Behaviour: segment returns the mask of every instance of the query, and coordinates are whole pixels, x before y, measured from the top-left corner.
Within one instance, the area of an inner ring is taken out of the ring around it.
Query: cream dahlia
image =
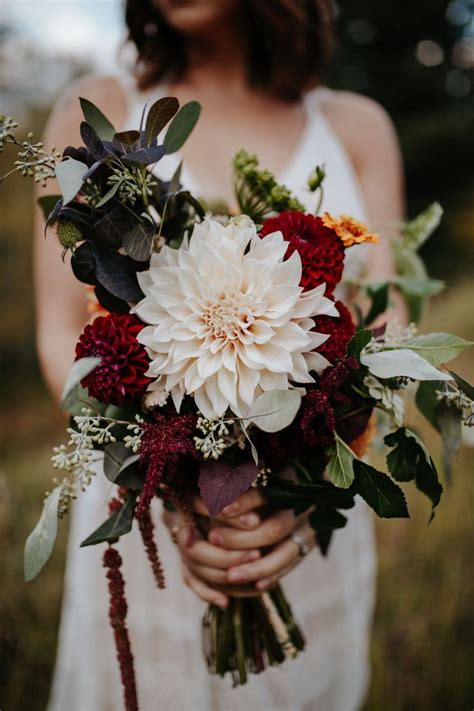
[[[205,417],[211,419],[223,414],[228,408],[239,417],[243,415],[262,391],[291,388],[296,384],[314,382],[310,370],[320,372],[330,364],[323,356],[315,351],[329,336],[314,331],[313,315],[339,315],[333,303],[324,296],[325,284],[304,293],[300,283],[302,269],[300,256],[296,251],[284,262],[288,245],[279,231],[259,239],[254,224],[232,222],[225,227],[210,218],[194,227],[191,239],[176,250],[166,247],[152,256],[149,270],[137,274],[145,297],[133,309],[147,325],[137,338],[146,348],[151,361],[147,375],[169,392],[178,411],[184,394],[190,394]]]

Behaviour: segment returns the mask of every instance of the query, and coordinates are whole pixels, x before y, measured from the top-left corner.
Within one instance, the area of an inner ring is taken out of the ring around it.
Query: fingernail
[[[258,560],[260,557],[260,552],[258,551],[252,551],[246,555],[243,560],[243,562],[252,562]]]
[[[258,590],[262,590],[266,589],[269,585],[269,581],[258,581],[255,585]]]
[[[232,569],[228,571],[228,575],[227,576],[229,581],[232,582],[240,582],[245,580],[247,576],[245,571],[241,569],[235,568],[237,569]]]
[[[260,519],[258,515],[254,513],[250,513],[239,516],[239,520],[242,525],[246,527],[256,527],[260,523]]]
[[[231,516],[236,514],[238,512],[239,508],[239,504],[238,504],[234,502],[234,503],[228,505],[222,510],[222,514]]]
[[[208,540],[213,544],[217,546],[222,546],[224,542],[223,536],[218,531],[214,530],[210,532]]]

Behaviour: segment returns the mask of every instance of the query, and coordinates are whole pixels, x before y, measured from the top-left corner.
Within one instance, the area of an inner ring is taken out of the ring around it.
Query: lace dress
[[[137,529],[120,541],[118,546],[123,558],[129,611],[128,622],[134,654],[141,711],[353,711],[361,706],[369,679],[368,653],[376,571],[371,513],[361,499],[349,513],[347,528],[335,534],[327,559],[316,550],[284,579],[284,589],[307,639],[307,648],[299,657],[251,678],[246,686],[232,690],[230,680],[209,676],[201,653],[200,626],[204,605],[182,582],[179,554],[162,523],[156,531],[167,580],[167,590],[157,591]],[[110,485],[100,472],[86,492],[80,496],[73,507],[58,650],[49,711],[119,711],[122,707],[122,693],[111,628],[108,622],[108,601],[105,574],[101,562],[104,546],[79,549],[80,542],[106,518]],[[292,159],[280,178],[310,210],[314,208],[314,196],[305,189],[307,177],[318,163],[327,168],[323,209],[338,214],[343,211],[364,220],[365,211],[358,181],[348,156],[320,108],[328,89],[316,89],[306,95],[307,124]],[[355,246],[346,254],[346,274],[359,275],[364,263],[365,245]],[[130,107],[126,128],[138,126],[145,96],[128,91]],[[170,177],[180,158],[174,155],[165,157],[158,165],[160,177]],[[187,188],[207,197],[193,182],[193,178],[184,165],[182,179]],[[155,500],[153,510],[155,522],[160,521],[160,503]],[[165,93],[155,89],[149,99]]]

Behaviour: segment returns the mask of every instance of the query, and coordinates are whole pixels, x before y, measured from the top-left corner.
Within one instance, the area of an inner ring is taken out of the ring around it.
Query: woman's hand
[[[308,553],[316,544],[314,531],[310,526],[307,519],[307,513],[297,517],[290,511],[281,511],[267,518],[257,527],[250,531],[239,530],[229,527],[217,527],[210,531],[208,539],[211,544],[229,551],[273,547],[270,551],[254,561],[246,562],[232,563],[226,573],[226,584],[236,583],[243,584],[254,582],[257,589],[262,591],[276,584],[280,578],[288,573],[302,561],[302,545]],[[298,541],[293,540],[292,536],[297,537]]]
[[[247,546],[245,550],[225,550],[212,544],[199,534],[195,540],[190,540],[190,529],[188,520],[182,512],[172,512],[164,511],[163,519],[179,549],[183,563],[183,581],[204,601],[226,608],[229,598],[223,593],[210,587],[210,584],[228,584],[227,571],[230,567],[259,560],[261,554],[258,549],[252,549]],[[227,512],[214,519],[225,525],[245,530],[258,527],[261,522],[259,515],[251,509],[264,503],[261,495],[255,490],[251,490],[227,508]],[[202,515],[209,516],[201,499],[196,497],[192,503],[194,510]]]

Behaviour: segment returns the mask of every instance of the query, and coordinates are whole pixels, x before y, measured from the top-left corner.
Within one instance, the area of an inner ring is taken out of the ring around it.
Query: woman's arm
[[[83,286],[73,277],[68,254],[63,262],[61,258],[62,248],[56,238],[53,228],[48,228],[46,236],[44,232],[45,222],[41,211],[35,202],[34,271],[36,298],[36,337],[39,359],[45,379],[55,399],[59,400],[62,388],[73,361],[76,341],[87,319],[86,300]],[[83,96],[101,107],[118,127],[125,119],[125,100],[117,83],[113,78],[100,78],[88,77],[75,82],[59,100],[53,109],[44,132],[43,141],[48,148],[53,144],[60,152],[68,145],[81,146],[79,127],[83,119],[78,97]],[[38,187],[35,192],[35,198],[45,195],[61,193],[57,183],[51,179],[45,188]]]

